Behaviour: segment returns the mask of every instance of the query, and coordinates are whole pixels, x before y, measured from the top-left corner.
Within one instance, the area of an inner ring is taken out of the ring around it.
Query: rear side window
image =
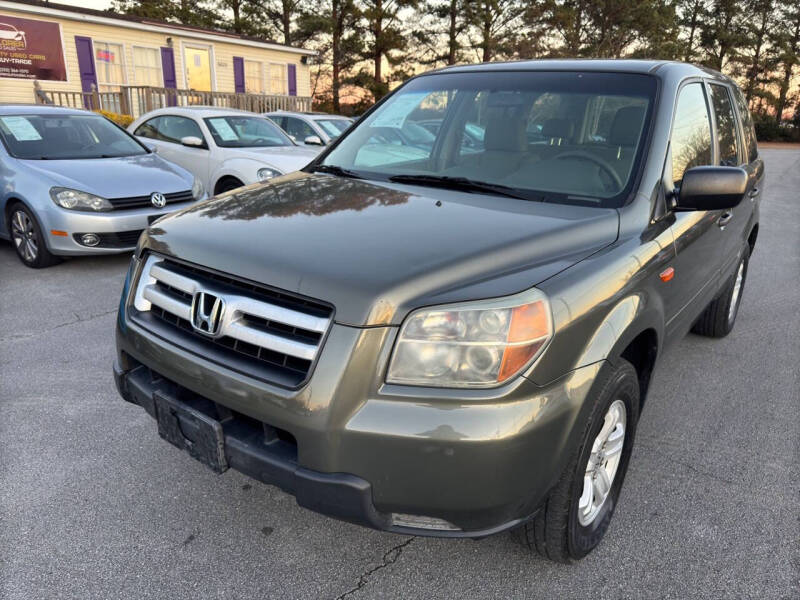
[[[735,88],[734,94],[738,110],[740,115],[744,137],[747,156],[747,162],[752,162],[757,158],[758,154],[756,136],[753,122],[746,100],[744,96],[739,88]]]
[[[151,119],[150,119],[142,124],[134,131],[134,135],[152,139],[159,139],[158,126],[161,117],[156,117]]]
[[[711,164],[712,146],[712,139],[709,115],[702,84],[698,83],[691,83],[682,88],[679,95],[674,120],[671,141],[671,146],[673,181],[676,186],[681,182],[685,171],[693,167]]]
[[[165,115],[148,120],[136,129],[135,135],[168,142],[177,143],[181,143],[181,138],[193,136],[203,140],[204,138],[199,126],[193,119],[179,116],[169,115]]]
[[[735,166],[739,165],[735,115],[727,86],[712,84],[710,86],[712,103],[714,108],[719,148],[719,164],[723,166]]]
[[[298,142],[302,143],[306,137],[315,136],[316,132],[306,123],[303,120],[291,117],[286,117],[284,129],[289,135],[294,137]]]

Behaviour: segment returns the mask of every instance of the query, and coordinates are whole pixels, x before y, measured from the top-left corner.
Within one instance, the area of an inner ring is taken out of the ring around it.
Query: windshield
[[[8,115],[0,116],[0,138],[11,156],[21,159],[50,160],[90,159],[131,156],[145,154],[149,152],[130,135],[103,117],[91,114],[79,115],[53,114],[30,114],[26,115]]]
[[[235,116],[225,116],[223,117],[212,117],[204,119],[217,146],[238,148],[249,147],[262,147],[291,146],[295,145],[287,135],[275,124],[263,117]]]
[[[619,206],[624,202],[639,164],[656,88],[656,80],[648,75],[608,73],[495,71],[491,72],[447,73],[419,77],[408,83],[365,118],[361,119],[323,160],[321,165],[334,166],[359,177],[439,186],[456,178],[463,188],[465,180],[513,191],[515,196],[533,200],[575,203],[607,207]]]
[[[346,119],[315,119],[315,121],[325,132],[331,139],[336,139],[353,123]]]

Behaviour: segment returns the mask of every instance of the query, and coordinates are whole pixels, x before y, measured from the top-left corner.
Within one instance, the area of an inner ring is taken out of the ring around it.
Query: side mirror
[[[309,145],[316,145],[323,146],[324,144],[320,137],[315,135],[310,135],[312,136],[307,136],[304,140],[304,144]]]
[[[201,148],[205,145],[202,139],[196,136],[186,136],[180,139],[181,144],[185,146]]]
[[[748,177],[747,173],[744,169],[737,167],[727,167],[702,166],[689,169],[684,174],[682,182],[675,199],[674,209],[678,211],[691,211],[698,210],[705,211],[732,208],[738,205],[744,197],[747,185]]]

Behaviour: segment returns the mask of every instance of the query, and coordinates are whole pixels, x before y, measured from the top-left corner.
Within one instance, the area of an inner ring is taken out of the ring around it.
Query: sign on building
[[[60,26],[55,22],[44,21],[21,18],[0,14],[0,78],[35,79],[49,81],[66,81],[67,77]]]

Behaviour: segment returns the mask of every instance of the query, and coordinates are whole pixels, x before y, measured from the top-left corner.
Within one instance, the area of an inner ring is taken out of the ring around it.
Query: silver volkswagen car
[[[89,111],[49,106],[23,105],[0,105],[0,238],[10,239],[22,263],[33,268],[47,267],[58,262],[62,256],[130,251],[135,247],[142,230],[158,217],[203,198],[204,192],[201,182],[184,169],[161,158],[125,131],[105,118]]]

